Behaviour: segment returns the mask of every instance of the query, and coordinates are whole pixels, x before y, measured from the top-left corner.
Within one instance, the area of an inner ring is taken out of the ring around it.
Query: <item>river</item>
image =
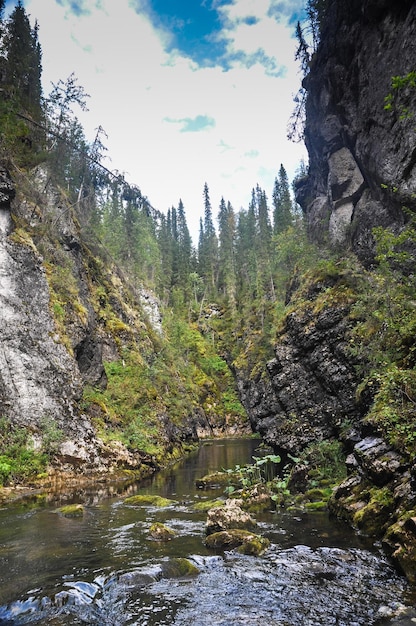
[[[197,490],[195,480],[210,472],[249,462],[259,441],[251,440],[217,440],[204,443],[198,451],[179,463],[147,480],[133,485],[108,487],[101,485],[67,494],[60,494],[4,507],[0,512],[0,625],[16,626],[30,624],[57,626],[88,624],[94,626],[258,626],[362,626],[395,624],[410,626],[416,624],[415,594],[393,568],[379,548],[321,512],[308,513],[270,512],[258,517],[259,532],[269,538],[271,546],[262,557],[245,556],[232,551],[215,554],[206,549],[203,542],[206,514],[193,509],[195,502],[218,497],[222,492]],[[125,503],[125,495],[154,494],[173,499],[175,503],[163,508],[151,506],[137,507]],[[150,539],[149,528],[156,520],[176,531],[173,540],[162,543]],[[57,512],[58,507],[70,503],[83,503],[85,512],[80,518],[68,518]],[[183,576],[175,566],[183,556],[198,569],[197,575]]]

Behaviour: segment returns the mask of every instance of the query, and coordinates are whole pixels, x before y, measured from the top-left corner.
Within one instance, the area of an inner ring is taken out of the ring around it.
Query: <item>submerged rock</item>
[[[150,526],[149,533],[151,538],[157,541],[164,542],[172,540],[176,535],[175,531],[163,524],[158,522],[156,522]]]
[[[177,503],[173,500],[168,499],[157,495],[146,494],[144,495],[136,495],[128,497],[124,500],[125,504],[136,506],[149,506],[147,505],[163,508]]]
[[[82,504],[71,504],[58,508],[57,512],[63,516],[69,518],[74,518],[83,517],[84,513],[84,508]]]
[[[205,541],[205,545],[211,549],[217,549],[226,550],[237,549],[238,553],[255,556],[259,556],[269,547],[270,543],[268,539],[242,529],[231,529],[224,531],[216,532],[208,536]]]
[[[168,561],[162,564],[161,569],[162,577],[167,578],[172,578],[193,577],[197,576],[200,572],[200,571],[193,562],[188,559],[184,558],[173,558]]]

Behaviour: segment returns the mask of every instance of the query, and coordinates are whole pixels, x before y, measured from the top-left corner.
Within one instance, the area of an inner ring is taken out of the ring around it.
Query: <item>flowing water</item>
[[[216,554],[208,551],[203,544],[206,514],[193,510],[194,502],[218,497],[222,492],[197,490],[195,480],[210,472],[249,462],[258,442],[251,440],[226,440],[206,443],[192,456],[150,479],[134,485],[110,488],[103,486],[49,497],[37,504],[26,502],[0,509],[0,625],[36,625],[153,626],[258,626],[369,626],[374,624],[410,626],[416,624],[415,595],[379,550],[323,513],[295,514],[270,512],[258,517],[259,532],[270,539],[272,545],[262,557],[244,556],[232,551]],[[125,496],[135,494],[156,494],[173,499],[175,503],[165,508],[131,506],[124,502]],[[162,543],[149,539],[149,528],[156,521],[164,523],[177,533],[172,541]],[[56,511],[60,505],[80,502],[86,510],[81,518],[67,518]],[[183,556],[198,568],[197,575],[183,575],[176,565]]]

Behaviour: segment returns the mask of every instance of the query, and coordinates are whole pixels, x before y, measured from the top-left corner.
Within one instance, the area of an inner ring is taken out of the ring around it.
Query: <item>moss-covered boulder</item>
[[[162,576],[165,578],[183,578],[194,577],[198,575],[200,571],[193,562],[188,559],[184,558],[172,558],[162,564],[161,568],[162,572]]]
[[[386,487],[381,489],[374,487],[364,494],[360,494],[367,500],[366,504],[357,511],[353,517],[353,524],[363,532],[368,535],[374,537],[381,537],[386,529],[386,525],[392,514],[395,508],[395,500],[392,492]]]
[[[61,515],[68,518],[79,518],[83,517],[84,513],[84,508],[82,504],[69,504],[71,505],[66,505],[56,510]]]
[[[174,530],[159,522],[156,522],[150,526],[149,533],[150,537],[156,541],[165,542],[172,540],[176,535]]]
[[[274,506],[270,491],[266,485],[258,484],[251,488],[248,492],[244,492],[244,499],[242,505],[241,505],[243,509],[253,514],[256,514],[272,510]]]
[[[396,562],[404,573],[410,582],[414,585],[416,584],[416,509],[408,511],[399,518],[397,522],[389,527],[382,541],[383,546],[390,555]]]
[[[134,506],[153,506],[162,508],[176,504],[176,501],[172,500],[156,495],[144,494],[146,495],[137,495],[131,496],[125,499],[123,503]]]
[[[242,529],[230,529],[228,530],[214,533],[206,537],[205,544],[209,549],[220,550],[228,550],[235,549],[240,553],[248,555],[259,556],[269,547],[270,543],[268,539]]]
[[[241,500],[233,499],[229,499],[225,501],[224,505],[210,509],[207,514],[206,531],[207,535],[221,531],[231,529],[239,529],[252,530],[257,526],[256,522],[247,511],[243,510]]]

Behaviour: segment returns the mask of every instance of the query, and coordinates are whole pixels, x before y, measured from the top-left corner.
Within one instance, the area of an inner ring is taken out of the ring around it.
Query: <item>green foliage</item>
[[[237,465],[233,468],[229,468],[223,471],[230,476],[233,482],[237,479],[238,483],[243,490],[248,490],[259,484],[264,485],[270,482],[276,476],[276,466],[281,463],[281,456],[273,454],[269,454],[261,457],[253,457],[254,463],[243,465],[244,466]],[[230,496],[235,490],[234,485],[228,485],[225,492]]]
[[[351,349],[353,353],[359,355],[367,364],[363,370],[363,381],[358,390],[358,395],[365,391],[373,393],[374,401],[367,419],[377,427],[392,444],[414,457],[416,388],[416,350],[414,339],[416,332],[416,279],[414,274],[416,234],[414,219],[410,219],[408,223],[398,234],[379,228],[375,230],[377,269],[367,274],[366,288],[361,293],[352,313],[358,320],[351,338]]]
[[[399,119],[403,120],[414,116],[414,110],[409,109],[408,102],[409,96],[416,88],[416,71],[412,71],[405,75],[401,75],[393,76],[391,80],[391,91],[385,98],[385,104],[384,109],[387,111],[397,111],[399,114]]]
[[[366,421],[374,425],[390,443],[398,449],[406,452],[412,460],[416,455],[416,369],[403,369],[394,364],[390,364],[381,370],[373,373],[365,380],[363,387],[374,387],[376,390],[372,406],[366,417]]]
[[[400,366],[413,367],[416,360],[414,341],[416,329],[415,303],[416,293],[416,279],[412,269],[415,263],[416,231],[414,225],[411,221],[398,235],[383,229],[375,229],[377,268],[372,272],[367,273],[367,288],[361,293],[353,312],[358,321],[353,337],[356,341],[358,351],[364,350],[372,367],[383,366],[396,363]]]
[[[43,472],[47,465],[49,457],[46,452],[35,452],[30,437],[30,432],[25,428],[14,427],[9,420],[3,417],[0,420],[0,486],[22,482],[30,479]]]
[[[340,482],[346,477],[345,454],[342,443],[336,440],[322,440],[322,441],[311,444],[302,452],[299,459],[299,463],[307,465],[310,479],[309,487],[317,487],[328,483],[334,485]]]
[[[211,344],[197,330],[179,317],[166,315],[166,332],[169,340],[162,343],[160,353],[151,355],[149,360],[136,348],[123,351],[123,359],[105,364],[108,383],[106,390],[89,388],[85,390],[84,399],[88,406],[95,405],[96,424],[102,437],[107,440],[120,440],[132,449],[142,451],[162,459],[166,441],[161,416],[168,416],[171,423],[180,425],[194,409],[201,407],[213,423],[237,420],[246,415],[237,397],[232,376],[224,360],[215,353]]]

